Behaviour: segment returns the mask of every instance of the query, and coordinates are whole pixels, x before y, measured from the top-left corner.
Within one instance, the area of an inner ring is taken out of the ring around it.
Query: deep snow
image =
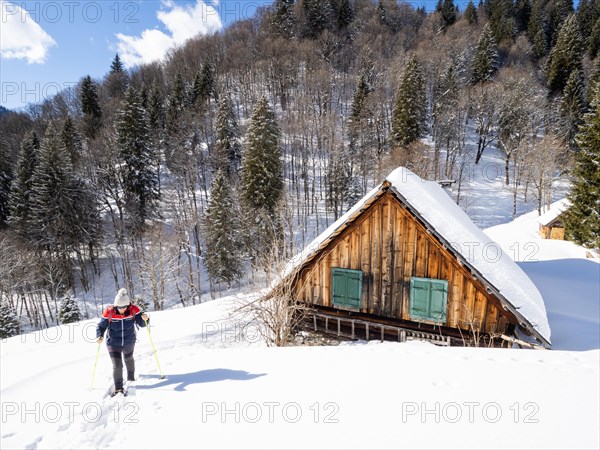
[[[161,381],[146,330],[141,328],[136,353],[138,378],[136,390],[123,400],[105,398],[110,381],[110,363],[103,345],[93,390],[89,390],[96,348],[94,339],[95,320],[10,338],[1,343],[0,392],[2,401],[1,448],[523,448],[598,448],[600,444],[600,316],[598,307],[600,263],[585,257],[586,251],[572,243],[543,240],[536,235],[537,215],[532,215],[485,231],[511,254],[529,243],[537,252],[521,252],[517,260],[544,295],[553,337],[553,351],[534,350],[439,347],[426,343],[348,343],[333,347],[266,348],[252,332],[240,337],[240,325],[231,313],[245,297],[231,297],[191,307],[152,313],[151,333],[165,378]]]

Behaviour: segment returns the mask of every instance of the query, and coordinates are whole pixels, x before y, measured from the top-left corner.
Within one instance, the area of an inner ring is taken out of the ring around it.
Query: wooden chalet
[[[425,181],[405,168],[399,168],[309,245],[304,251],[289,262],[284,273],[284,281],[295,299],[310,304],[314,312],[308,316],[313,329],[354,338],[409,339],[424,339],[445,345],[471,345],[475,340],[480,345],[511,345],[515,343],[535,347],[550,348],[550,331],[542,298],[530,279],[491,239],[478,229],[437,183]]]
[[[553,204],[549,210],[538,218],[539,228],[539,233],[542,238],[546,239],[561,240],[565,240],[565,228],[563,219],[565,211],[570,207],[570,202],[566,198]]]

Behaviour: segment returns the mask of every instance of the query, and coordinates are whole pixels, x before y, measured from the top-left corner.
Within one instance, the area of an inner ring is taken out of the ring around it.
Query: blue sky
[[[161,57],[168,48],[181,43],[193,35],[221,29],[234,21],[253,16],[258,6],[270,4],[273,0],[222,0],[217,3],[198,0],[156,0],[38,1],[0,0],[2,11],[0,46],[0,77],[1,87],[0,104],[8,108],[16,109],[29,103],[38,102],[64,88],[75,85],[86,73],[95,78],[102,78],[107,72],[117,51],[129,66]]]

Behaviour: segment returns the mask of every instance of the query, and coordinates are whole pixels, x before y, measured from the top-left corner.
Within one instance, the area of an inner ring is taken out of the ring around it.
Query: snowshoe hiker
[[[132,304],[126,290],[121,288],[115,296],[114,304],[105,310],[96,328],[97,343],[101,343],[105,333],[108,329],[107,341],[106,339],[108,352],[112,362],[113,367],[114,391],[113,395],[124,393],[123,378],[123,358],[127,372],[127,381],[135,381],[135,364],[133,354],[136,341],[136,326],[145,327],[149,320],[148,315],[141,311],[136,305]]]

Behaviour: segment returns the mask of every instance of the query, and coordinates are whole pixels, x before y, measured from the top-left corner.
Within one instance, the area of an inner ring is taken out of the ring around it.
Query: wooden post
[[[351,338],[354,339],[355,337],[355,322],[356,321],[352,320],[351,325]]]

